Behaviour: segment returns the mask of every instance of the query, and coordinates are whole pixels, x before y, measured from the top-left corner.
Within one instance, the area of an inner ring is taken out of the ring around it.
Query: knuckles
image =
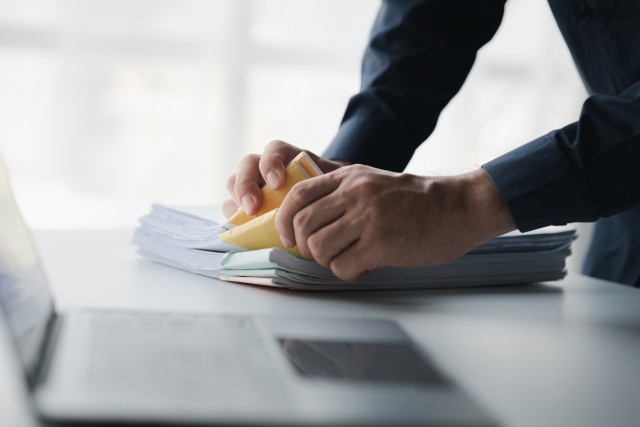
[[[239,172],[248,167],[254,167],[258,164],[260,157],[259,155],[255,154],[250,154],[245,156],[239,161],[238,168]]]
[[[326,254],[326,252],[324,251],[322,239],[316,234],[314,234],[308,237],[306,244],[311,255],[316,262],[324,267],[329,267],[330,259]]]
[[[345,197],[356,200],[362,198],[369,199],[377,195],[380,191],[380,177],[376,174],[372,168],[362,165],[352,165],[338,169],[338,173],[343,184],[343,189]]]
[[[271,140],[265,147],[264,152],[270,152],[279,151],[285,148],[293,147],[291,145],[283,141],[279,140]]]
[[[297,205],[304,205],[309,195],[309,189],[305,186],[305,182],[299,182],[293,186],[287,195],[287,198]]]
[[[308,219],[308,215],[305,212],[301,211],[294,216],[293,221],[293,225],[295,230],[303,234],[304,234],[305,228],[307,224]]]
[[[271,140],[265,147],[265,149],[270,148],[281,146],[286,143],[280,140]]]

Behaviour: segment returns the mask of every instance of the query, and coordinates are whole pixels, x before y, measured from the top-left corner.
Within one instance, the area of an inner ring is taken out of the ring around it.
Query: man
[[[322,158],[314,157],[326,175],[296,185],[277,213],[276,225],[286,246],[297,244],[303,255],[331,269],[338,277],[350,281],[378,267],[432,265],[453,259],[486,240],[516,228],[526,231],[545,226],[581,221],[598,221],[585,268],[585,273],[631,285],[640,285],[640,127],[640,0],[548,0],[589,94],[578,120],[526,144],[468,174],[449,177],[422,177],[400,173],[418,146],[431,134],[441,111],[461,87],[474,62],[477,50],[492,38],[502,19],[505,0],[419,0],[387,1],[382,3],[364,58],[361,91],[350,100],[340,130]],[[281,186],[285,164],[301,150],[278,141],[269,144],[261,156],[245,156],[228,185],[232,198],[224,207],[227,216],[240,205],[253,214],[261,204],[259,185]]]

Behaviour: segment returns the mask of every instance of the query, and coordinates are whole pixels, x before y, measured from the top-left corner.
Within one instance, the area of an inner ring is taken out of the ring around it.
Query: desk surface
[[[72,307],[105,307],[179,311],[390,318],[399,322],[430,354],[440,367],[501,423],[507,426],[638,426],[640,407],[637,402],[640,391],[640,290],[575,275],[553,284],[475,289],[350,293],[303,293],[222,282],[153,263],[137,256],[130,242],[131,230],[115,231],[42,231],[34,233],[60,310]],[[3,412],[11,409],[0,403]]]

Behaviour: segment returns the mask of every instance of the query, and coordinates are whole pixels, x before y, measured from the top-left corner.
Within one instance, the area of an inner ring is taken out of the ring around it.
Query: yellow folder
[[[292,187],[299,181],[323,174],[307,153],[302,152],[290,162],[285,171],[285,184],[276,191],[266,186],[262,187],[263,204],[260,210],[253,216],[249,215],[241,208],[229,218],[228,225],[231,229],[221,234],[218,238],[223,242],[249,250],[261,249],[275,247],[285,250],[299,257],[301,256],[297,247],[285,248],[282,244],[278,233],[275,227],[275,217],[276,211]]]
[[[219,236],[220,240],[231,245],[249,250],[253,250],[271,248],[276,248],[284,250],[298,257],[302,257],[297,247],[287,248],[282,245],[280,238],[275,226],[275,215],[278,209],[275,209],[230,230],[225,232]]]

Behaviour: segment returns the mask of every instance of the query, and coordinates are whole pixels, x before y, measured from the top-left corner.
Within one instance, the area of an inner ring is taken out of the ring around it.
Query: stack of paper
[[[142,218],[133,240],[141,255],[154,261],[196,273],[232,281],[305,290],[342,290],[409,289],[503,285],[558,280],[565,276],[565,261],[570,252],[571,242],[576,238],[575,231],[566,229],[546,229],[532,233],[512,233],[497,238],[480,246],[467,254],[447,264],[425,268],[382,268],[361,281],[348,283],[340,281],[328,270],[313,262],[301,259],[281,250],[272,248],[240,252],[229,252],[229,246],[219,240],[218,236],[227,230],[215,217],[216,213],[213,208],[191,208],[177,209],[155,204],[150,213]]]
[[[200,274],[215,277],[219,277],[220,262],[225,254],[230,250],[225,243],[219,240],[218,236],[227,230],[223,225],[217,208],[203,206],[178,209],[162,205],[154,204],[148,214],[142,217],[133,237],[133,244],[137,246],[139,254],[151,260],[174,267]]]
[[[210,250],[211,251],[226,252],[230,251],[226,244],[218,239],[218,236],[227,230],[220,218],[221,214],[213,207],[198,206],[194,207],[174,208],[163,205],[154,204],[148,214],[140,218],[140,223],[134,238],[134,243],[142,248],[154,251],[154,245],[158,245],[159,250],[169,247]]]

